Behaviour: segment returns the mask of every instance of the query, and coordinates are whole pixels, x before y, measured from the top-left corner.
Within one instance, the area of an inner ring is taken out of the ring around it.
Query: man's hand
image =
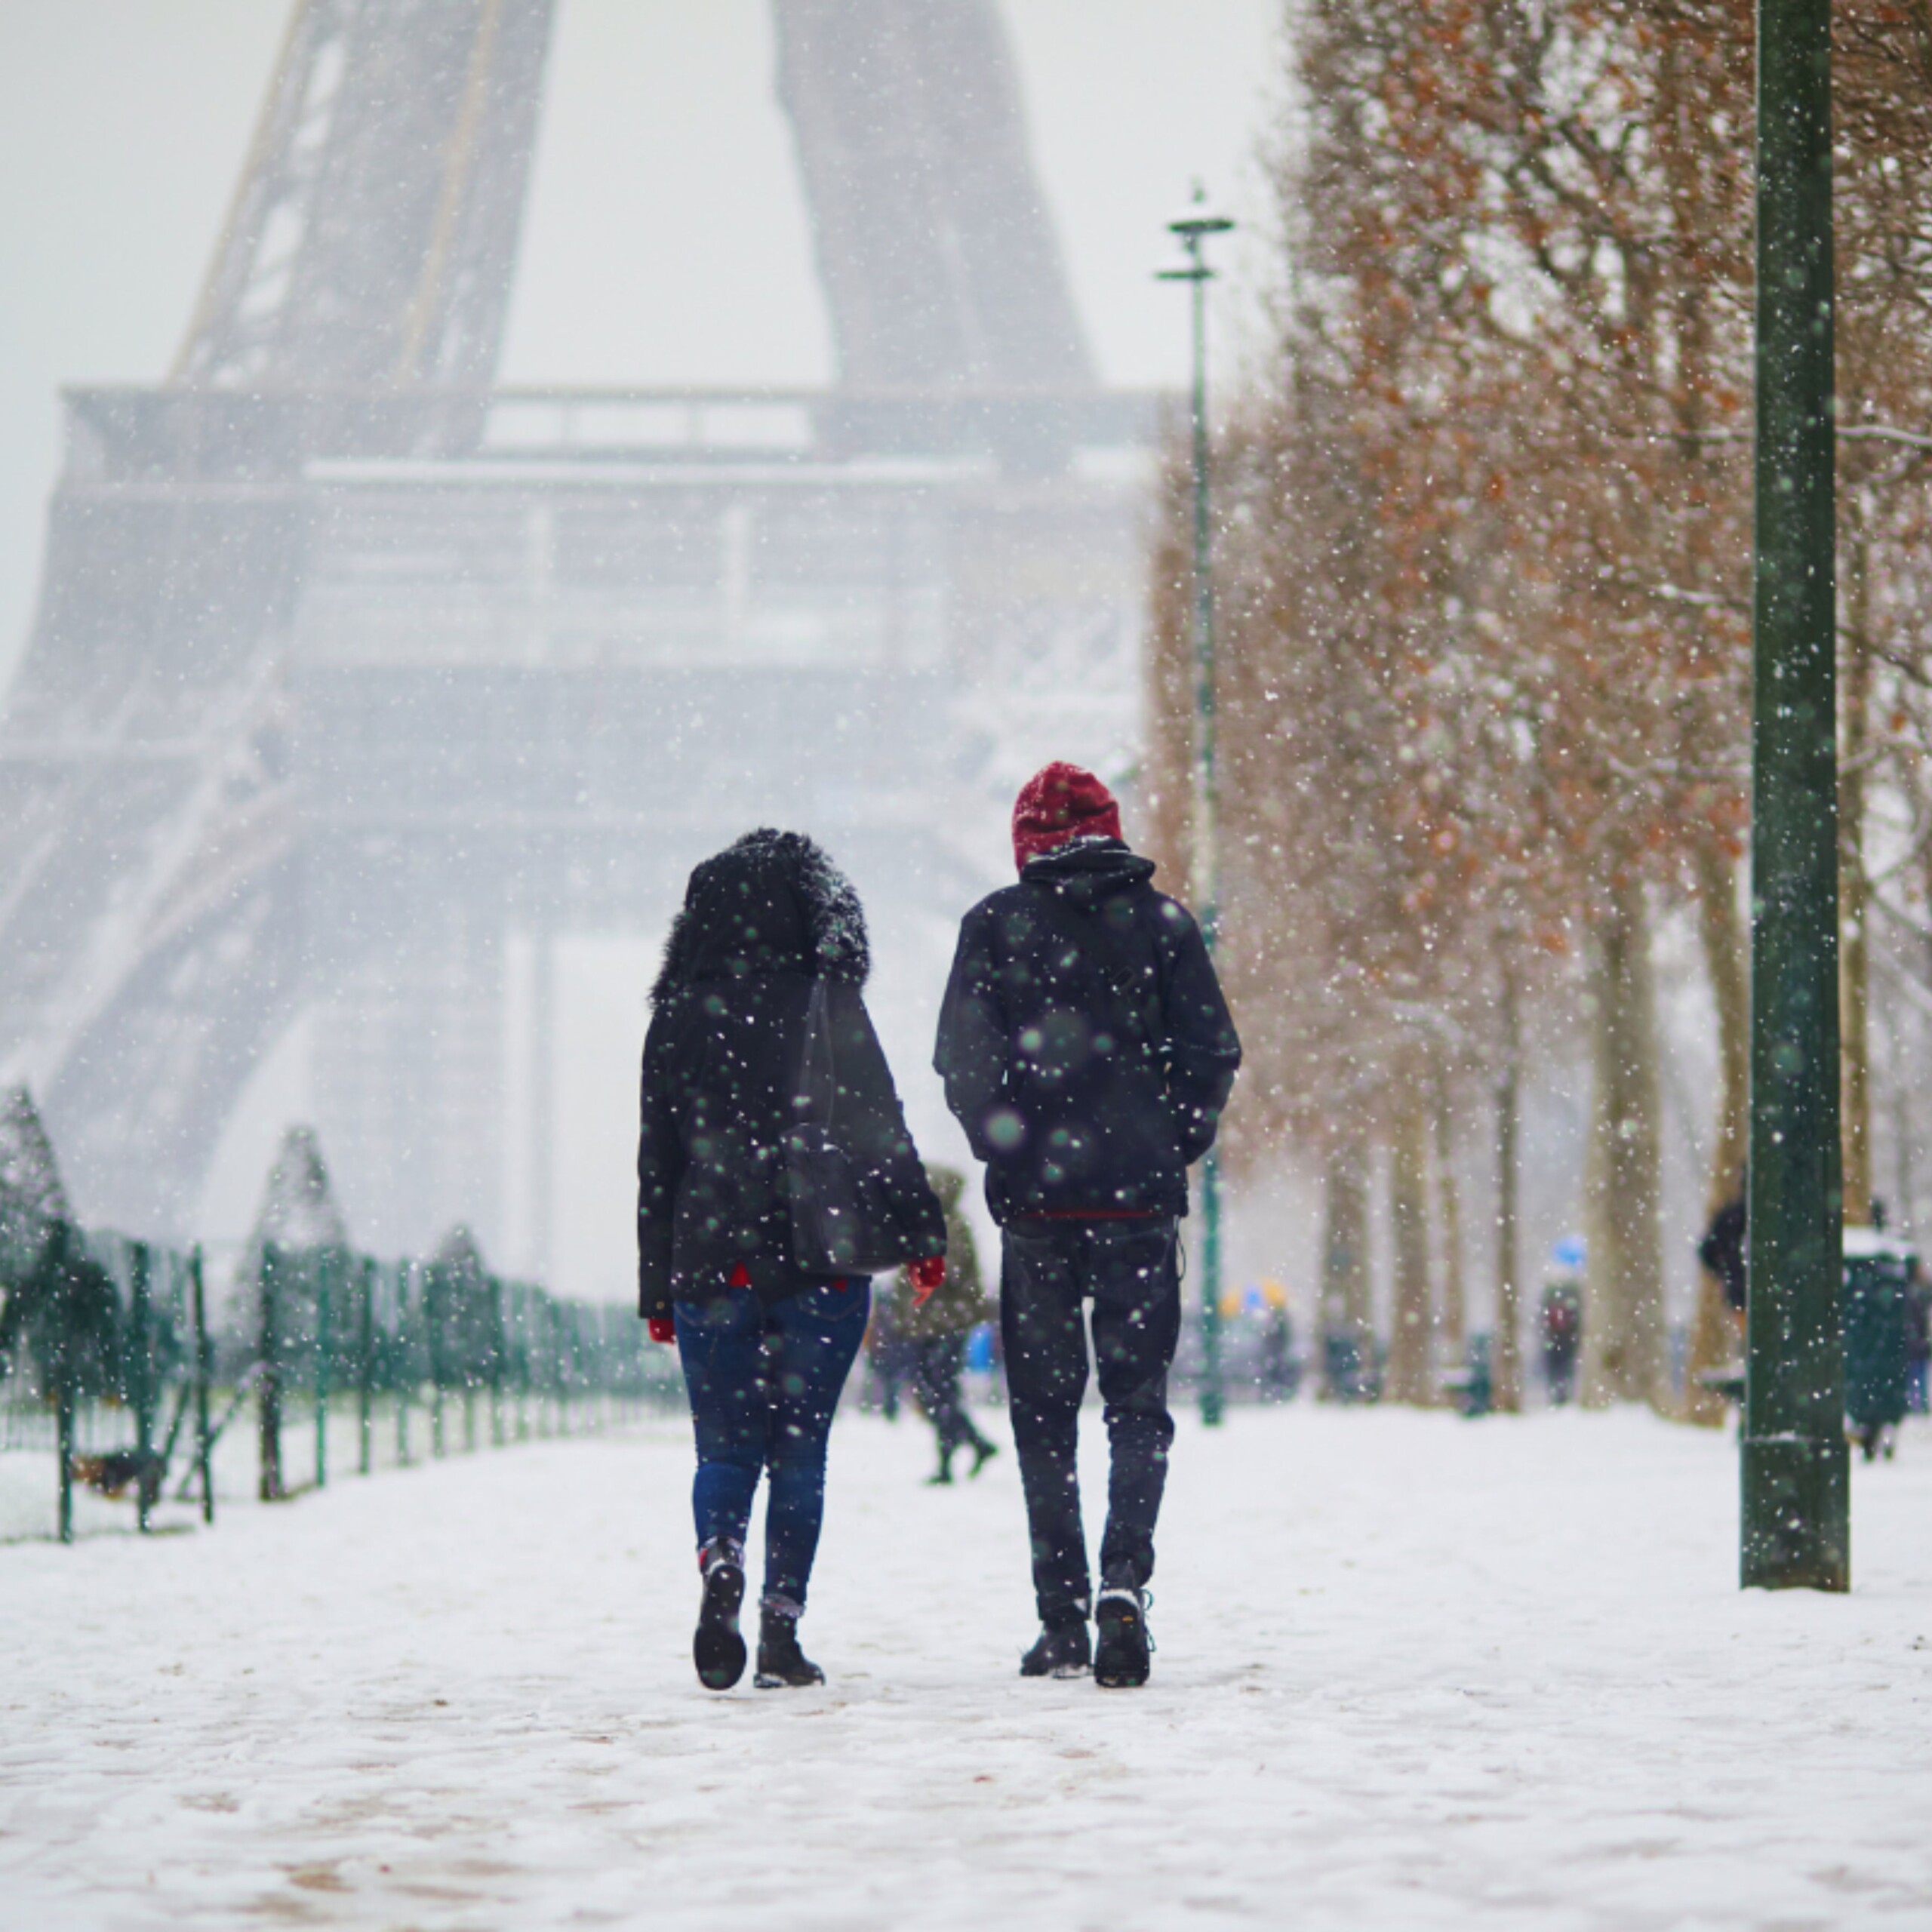
[[[654,1316],[648,1318],[648,1330],[650,1338],[654,1343],[674,1346],[676,1338],[674,1318],[669,1316]]]
[[[914,1290],[914,1306],[921,1309],[946,1279],[946,1260],[943,1254],[921,1259],[909,1265],[906,1273]]]

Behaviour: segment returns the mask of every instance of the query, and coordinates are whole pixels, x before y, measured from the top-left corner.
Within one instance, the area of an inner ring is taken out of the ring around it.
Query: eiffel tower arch
[[[1098,387],[1031,163],[1014,67],[993,0],[773,0],[782,100],[793,127],[838,364],[823,391],[509,391],[494,383],[543,91],[553,0],[297,0],[231,210],[174,368],[158,386],[72,390],[38,613],[0,731],[0,1063],[40,1094],[82,1212],[144,1234],[183,1235],[222,1127],[250,1072],[299,1013],[311,1014],[321,1130],[359,1240],[414,1246],[459,1215],[498,1235],[515,1011],[541,1015],[554,937],[654,924],[702,852],[762,818],[820,830],[868,884],[876,914],[932,929],[983,885],[956,827],[1044,755],[1099,755],[1131,741],[1137,698],[1140,488],[1155,399]]]

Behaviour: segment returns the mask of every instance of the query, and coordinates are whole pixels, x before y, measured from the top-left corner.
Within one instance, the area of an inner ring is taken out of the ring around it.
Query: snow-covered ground
[[[1315,1927],[1932,1927],[1932,1431],[1910,1430],[1897,1464],[1856,1472],[1853,1595],[1738,1592],[1733,1444],[1631,1414],[1487,1420],[1301,1405],[1181,1433],[1161,1540],[1154,1682],[1138,1694],[1015,1676],[1030,1619],[1017,1484],[1009,1451],[977,1484],[929,1491],[923,1426],[841,1419],[808,1645],[831,1674],[822,1692],[707,1695],[691,1678],[686,1439],[668,1422],[620,1436],[538,1444],[338,1484],[286,1507],[233,1509],[214,1532],[0,1548],[0,1924],[11,1932],[274,1924],[429,1928],[557,1927],[1137,1928],[1232,1921]]]

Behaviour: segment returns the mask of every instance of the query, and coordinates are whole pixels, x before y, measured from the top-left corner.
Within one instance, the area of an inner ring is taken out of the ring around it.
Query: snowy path
[[[506,1451],[337,1487],[285,1509],[236,1508],[214,1534],[0,1548],[0,1924],[11,1932],[285,1925],[435,1928],[558,1927],[1133,1928],[1232,1921],[1315,1927],[1932,1927],[1932,1431],[1910,1435],[1897,1466],[1857,1472],[1852,1598],[1736,1592],[1734,1449],[1633,1414],[1492,1420],[1319,1409],[1238,1414],[1217,1437],[1183,1426],[1162,1541],[1155,1683],[1137,1695],[1014,1676],[1030,1618],[1011,1452],[974,1486],[927,1491],[923,1426],[847,1419],[834,1438],[833,1499],[808,1638],[833,1681],[823,1693],[704,1694],[691,1679],[685,1439],[677,1429]]]

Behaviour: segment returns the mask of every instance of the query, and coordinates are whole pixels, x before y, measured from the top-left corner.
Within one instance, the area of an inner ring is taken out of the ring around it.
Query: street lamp
[[[1849,1588],[1849,1478],[1844,1426],[1838,1100],[1834,443],[1830,0],[1758,0],[1758,52],[1751,1124],[1746,1370],[1742,1444],[1742,1580],[1745,1586]]]
[[[1206,238],[1232,229],[1232,220],[1210,211],[1198,183],[1190,204],[1168,226],[1185,251],[1185,264],[1159,272],[1158,278],[1192,285],[1192,357],[1191,411],[1194,516],[1192,609],[1197,747],[1194,777],[1193,891],[1204,938],[1211,958],[1218,947],[1218,804],[1216,764],[1216,704],[1208,433],[1206,408],[1206,284],[1214,277],[1204,257]],[[1199,1404],[1204,1423],[1216,1426],[1223,1420],[1223,1393],[1220,1359],[1220,1176],[1218,1145],[1208,1151],[1201,1170],[1201,1373]]]

